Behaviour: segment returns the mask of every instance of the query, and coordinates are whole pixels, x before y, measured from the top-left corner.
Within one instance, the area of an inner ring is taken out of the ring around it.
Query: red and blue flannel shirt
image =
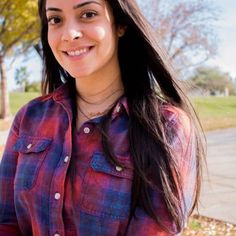
[[[0,166],[0,236],[7,236],[21,235],[26,236],[88,236],[98,235],[105,236],[122,235],[135,236],[170,235],[162,230],[141,208],[136,207],[136,217],[133,217],[128,226],[128,218],[130,210],[133,169],[132,159],[129,152],[128,131],[129,113],[125,96],[120,98],[112,114],[112,120],[109,132],[115,155],[119,162],[127,167],[113,166],[106,160],[102,147],[100,131],[96,125],[100,118],[87,121],[77,130],[72,130],[72,106],[68,86],[64,84],[52,93],[35,99],[28,103],[17,113],[10,131]],[[184,180],[184,194],[187,205],[186,216],[191,205],[196,169],[194,143],[194,137],[189,120],[183,111],[167,104],[162,106],[161,110],[167,121],[165,129],[175,131],[170,139],[172,149],[181,169],[181,173]],[[165,203],[159,192],[152,190],[151,195],[155,210],[166,226],[173,230],[175,229],[173,221],[168,213]]]

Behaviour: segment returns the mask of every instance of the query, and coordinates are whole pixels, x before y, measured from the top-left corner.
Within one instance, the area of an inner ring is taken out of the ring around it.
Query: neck
[[[107,113],[117,100],[124,92],[124,90],[118,61],[114,62],[109,66],[105,66],[101,69],[96,71],[96,73],[89,74],[89,76],[83,77],[79,77],[75,79],[76,83],[76,88],[78,96],[77,97],[77,107],[78,111],[77,124],[78,128],[87,120]]]
[[[122,93],[123,95],[123,86],[121,78],[120,71],[118,70],[114,70],[112,71],[108,71],[108,73],[103,74],[105,73],[98,74],[98,72],[95,76],[91,76],[84,78],[77,78],[76,81],[76,89],[79,96],[78,95],[78,100],[82,100],[92,104],[92,103],[96,104],[103,100],[107,97],[111,95],[114,99],[118,98]]]
[[[77,105],[79,110],[77,123],[78,127],[85,121],[91,118],[105,114],[112,106],[117,100],[124,92],[123,86],[121,78],[120,73],[114,75],[114,71],[108,74],[113,76],[112,77],[100,76],[96,75],[96,77],[82,78],[76,78],[76,87],[78,95],[77,98]]]
[[[103,83],[103,86],[100,84],[95,85],[95,83],[86,83],[86,86],[84,83],[85,88],[84,86],[85,89],[81,90],[81,88],[78,92],[78,98],[83,101],[89,104],[98,104],[110,97],[119,97],[122,93],[123,95],[123,86],[121,80],[118,79],[114,79],[110,81],[107,81],[107,83]]]

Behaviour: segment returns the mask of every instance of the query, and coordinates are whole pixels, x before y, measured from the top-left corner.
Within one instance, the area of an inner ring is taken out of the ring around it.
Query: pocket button
[[[27,149],[30,149],[32,147],[32,143],[31,143],[27,145]]]
[[[124,169],[122,167],[118,166],[116,166],[116,170],[119,172],[120,172]]]
[[[66,156],[64,159],[64,163],[67,163],[69,159],[69,156]]]

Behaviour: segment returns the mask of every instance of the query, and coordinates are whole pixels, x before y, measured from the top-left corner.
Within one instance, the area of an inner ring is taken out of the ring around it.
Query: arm
[[[183,192],[184,196],[181,201],[184,210],[185,220],[187,220],[188,215],[192,205],[194,194],[194,188],[196,176],[196,167],[195,138],[194,132],[191,121],[184,112],[178,109],[172,108],[175,110],[168,111],[167,117],[166,132],[170,134],[170,138],[168,141],[170,144],[171,151],[174,157],[180,170],[181,177],[183,184]],[[131,220],[128,231],[128,236],[144,235],[153,236],[160,236],[175,235],[179,233],[175,233],[171,234],[166,232],[152,219],[144,212],[141,208],[137,207],[135,213],[136,217],[134,216]],[[163,198],[157,191],[150,189],[152,203],[157,214],[160,218],[165,226],[169,229],[175,230],[175,226],[173,221],[167,209],[165,202]]]
[[[14,180],[17,163],[17,152],[13,151],[13,146],[17,140],[16,123],[16,118],[11,128],[2,158],[0,165],[0,236],[16,236],[21,235],[16,216],[14,202]]]

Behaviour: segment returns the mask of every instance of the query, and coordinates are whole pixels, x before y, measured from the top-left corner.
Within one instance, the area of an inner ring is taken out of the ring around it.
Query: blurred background
[[[149,0],[138,0],[138,4],[157,34],[157,38],[163,48],[163,52],[174,65],[181,81],[194,105],[206,134],[208,148],[207,161],[209,172],[204,171],[204,181],[199,210],[195,212],[189,221],[188,226],[184,234],[189,235],[236,235],[236,96],[236,49],[235,45],[236,39],[236,0],[230,0]],[[2,154],[11,122],[19,108],[32,99],[40,95],[40,85],[42,66],[42,61],[40,55],[39,32],[39,20],[37,16],[37,0],[1,0],[0,5],[0,160]]]

